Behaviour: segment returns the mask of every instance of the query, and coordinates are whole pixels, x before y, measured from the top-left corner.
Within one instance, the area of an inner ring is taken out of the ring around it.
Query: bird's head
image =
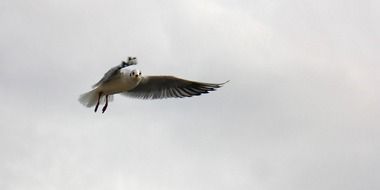
[[[142,74],[140,70],[136,69],[135,69],[131,71],[129,75],[132,79],[134,79],[138,80],[142,77],[141,74]]]

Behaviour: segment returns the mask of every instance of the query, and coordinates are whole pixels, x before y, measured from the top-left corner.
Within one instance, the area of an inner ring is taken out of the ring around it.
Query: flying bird
[[[128,57],[128,61],[122,61],[122,63],[112,68],[104,74],[104,76],[97,83],[92,86],[93,90],[83,94],[79,98],[80,103],[87,107],[95,106],[94,112],[97,112],[100,103],[105,103],[102,109],[102,113],[104,113],[108,106],[108,102],[113,100],[113,94],[120,94],[134,98],[147,99],[179,98],[196,96],[213,91],[217,88],[219,88],[227,82],[217,84],[213,83],[207,83],[187,80],[172,76],[142,76],[141,71],[137,69],[124,71],[123,68],[137,64],[137,60],[136,57]]]

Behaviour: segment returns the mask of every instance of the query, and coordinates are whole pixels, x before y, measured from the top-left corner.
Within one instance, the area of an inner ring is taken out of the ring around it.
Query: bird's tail
[[[92,90],[88,92],[81,95],[80,95],[79,99],[78,99],[81,104],[87,107],[90,107],[95,106],[96,102],[97,103],[98,98],[98,94],[95,89],[93,90]]]

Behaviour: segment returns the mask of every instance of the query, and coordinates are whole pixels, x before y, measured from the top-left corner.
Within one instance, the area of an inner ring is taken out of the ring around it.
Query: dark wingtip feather
[[[219,84],[222,85],[223,85],[231,81],[229,80],[225,81],[226,82]]]
[[[231,81],[229,80],[226,81],[222,83],[216,84],[218,87],[219,88],[226,84],[227,83]]]

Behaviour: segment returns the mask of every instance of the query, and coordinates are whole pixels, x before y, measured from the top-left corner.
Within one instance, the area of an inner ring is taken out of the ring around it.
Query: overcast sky
[[[249,190],[318,190],[323,189],[346,190],[380,190],[380,67],[379,63],[380,41],[380,1],[372,0],[284,0],[243,0],[239,1],[217,0],[165,1],[95,0],[0,0],[0,190],[28,189],[99,190],[151,189],[170,190],[230,189]],[[146,74],[167,74],[198,81],[219,83],[230,80],[228,84],[214,92],[193,98],[147,101],[129,98],[117,95],[105,114],[96,113],[80,104],[77,99],[102,77],[106,71],[130,56],[137,56],[139,63],[136,67]]]

